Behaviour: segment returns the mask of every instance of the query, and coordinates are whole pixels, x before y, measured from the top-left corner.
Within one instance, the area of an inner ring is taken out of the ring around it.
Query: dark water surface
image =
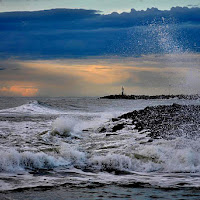
[[[127,199],[136,200],[152,200],[156,199],[169,200],[177,199],[175,200],[188,200],[186,199],[195,200],[200,200],[200,191],[196,189],[188,189],[182,190],[166,189],[144,188],[132,188],[113,186],[104,186],[106,187],[88,188],[80,188],[60,187],[53,189],[47,189],[43,190],[39,189],[23,191],[19,192],[15,192],[0,195],[2,200],[5,198],[15,200],[105,200],[112,199],[123,200]]]

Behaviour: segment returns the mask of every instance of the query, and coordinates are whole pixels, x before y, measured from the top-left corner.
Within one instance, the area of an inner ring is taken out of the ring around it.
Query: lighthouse
[[[122,91],[121,95],[124,96],[124,87],[122,85]]]

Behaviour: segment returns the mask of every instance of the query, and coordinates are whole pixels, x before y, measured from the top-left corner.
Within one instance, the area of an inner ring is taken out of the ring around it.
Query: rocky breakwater
[[[184,137],[188,138],[193,139],[200,137],[200,105],[184,105],[174,104],[172,105],[168,105],[152,107],[146,107],[145,109],[131,112],[122,115],[117,118],[114,118],[103,127],[99,128],[99,132],[103,132],[107,133],[107,136],[116,134],[123,130],[129,130],[133,129],[139,133],[143,134],[146,133],[148,137],[150,137],[153,139],[161,139],[159,138],[168,139],[173,139],[177,137]]]
[[[199,94],[189,95],[180,94],[178,95],[155,95],[151,96],[147,95],[112,95],[101,97],[99,98],[102,99],[120,99],[137,100],[142,99],[147,100],[152,99],[150,100],[157,99],[175,99],[173,98],[179,99],[192,100],[196,100],[200,98],[200,95]]]

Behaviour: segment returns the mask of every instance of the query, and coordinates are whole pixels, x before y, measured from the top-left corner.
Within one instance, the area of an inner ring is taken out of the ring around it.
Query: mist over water
[[[186,37],[185,39],[183,34],[182,36],[181,30],[175,19],[168,19],[166,20],[163,16],[162,23],[158,24],[156,22],[149,25],[150,29],[149,28],[149,33],[154,40],[158,42],[158,49],[160,48],[166,58],[164,63],[170,68],[172,68],[171,73],[168,74],[168,83],[169,93],[173,94],[174,91],[180,91],[177,93],[194,94],[197,90],[199,93],[199,68],[198,70],[199,60],[194,61],[192,53],[187,46],[188,40]],[[184,75],[178,79],[174,79],[173,73],[176,74],[176,78],[182,71]],[[179,68],[179,71],[173,70],[173,68]]]

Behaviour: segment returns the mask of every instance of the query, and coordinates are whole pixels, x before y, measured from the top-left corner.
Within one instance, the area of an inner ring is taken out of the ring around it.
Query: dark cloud
[[[123,13],[119,14],[115,12],[107,15],[102,15],[97,11],[93,10],[75,9],[58,9],[42,11],[28,12],[14,12],[0,13],[0,56],[3,57],[17,56],[27,58],[72,58],[90,56],[103,56],[107,55],[130,56],[140,56],[141,54],[164,53],[177,53],[187,51],[196,52],[200,52],[200,40],[199,36],[200,28],[200,8],[175,7],[168,11],[161,11],[156,8],[148,9],[145,11],[137,11],[132,9],[130,13]]]

